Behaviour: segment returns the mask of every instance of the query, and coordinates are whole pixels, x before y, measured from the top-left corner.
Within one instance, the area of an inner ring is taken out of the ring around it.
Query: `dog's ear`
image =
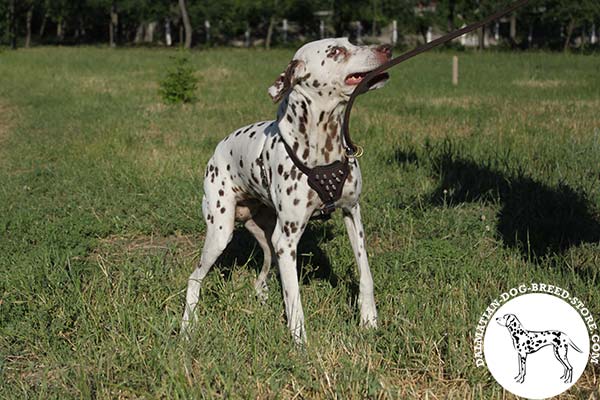
[[[269,87],[268,92],[272,99],[274,103],[279,102],[284,96],[294,85],[296,83],[299,70],[303,68],[304,63],[299,60],[292,60],[271,86]]]

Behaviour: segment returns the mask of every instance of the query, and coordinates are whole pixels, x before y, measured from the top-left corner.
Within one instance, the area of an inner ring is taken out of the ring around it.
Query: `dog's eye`
[[[333,58],[337,57],[341,55],[345,55],[346,53],[346,49],[342,47],[337,46],[332,48],[331,49],[328,54],[329,57],[333,57]]]

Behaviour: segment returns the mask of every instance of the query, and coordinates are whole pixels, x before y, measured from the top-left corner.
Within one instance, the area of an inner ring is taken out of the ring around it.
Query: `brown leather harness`
[[[341,197],[344,184],[349,174],[349,164],[348,157],[344,157],[343,161],[337,160],[330,164],[318,166],[311,168],[308,167],[300,161],[294,152],[284,140],[282,141],[291,160],[298,169],[307,176],[309,186],[316,191],[324,206],[320,209],[320,213],[310,219],[326,219],[330,218],[331,214],[335,209],[334,203]]]
[[[480,28],[526,4],[530,0],[519,0],[504,9],[493,14],[480,21],[454,31],[403,54],[383,64],[363,77],[349,98],[345,111],[342,126],[342,133],[344,138],[345,154],[342,161],[338,160],[330,164],[311,168],[303,164],[286,142],[282,139],[287,152],[294,165],[308,177],[308,183],[311,188],[316,191],[324,205],[319,214],[312,219],[329,219],[335,208],[335,202],[339,200],[342,194],[345,181],[349,173],[349,158],[355,158],[359,147],[352,142],[349,132],[350,112],[357,96],[366,92],[375,83],[381,79],[380,75],[388,69],[415,56],[454,39],[460,36]]]

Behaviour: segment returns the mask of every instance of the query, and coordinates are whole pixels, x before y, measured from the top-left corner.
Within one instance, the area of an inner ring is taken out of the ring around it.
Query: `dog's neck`
[[[517,324],[516,328],[509,325],[506,326],[509,331],[511,335],[510,334],[514,347],[517,348],[518,343],[516,334],[514,333],[518,333],[519,330],[523,331],[525,329],[523,329],[521,324]]]
[[[277,119],[281,136],[294,152],[299,160],[310,168],[320,165],[325,165],[344,158],[344,148],[341,130],[343,114],[346,106],[346,101],[328,100],[326,98],[312,99],[300,90],[295,89],[283,100],[278,110]]]
[[[508,325],[506,326],[510,332],[515,332],[519,330],[525,330],[521,327],[523,326],[519,323],[516,323],[518,324],[514,327],[510,325]]]

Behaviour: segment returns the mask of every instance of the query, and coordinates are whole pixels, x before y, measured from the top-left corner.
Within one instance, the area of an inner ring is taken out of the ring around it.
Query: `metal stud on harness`
[[[526,4],[530,0],[519,0],[508,7],[480,21],[454,31],[403,54],[387,62],[365,75],[351,95],[347,103],[342,124],[342,131],[345,143],[345,159],[327,165],[310,168],[303,164],[284,140],[283,141],[287,152],[296,167],[308,177],[309,186],[316,191],[324,205],[318,216],[312,219],[329,219],[331,214],[335,209],[334,203],[341,197],[344,184],[349,172],[348,159],[362,156],[362,147],[355,145],[350,138],[349,129],[350,112],[357,96],[366,92],[372,83],[376,82],[378,76],[388,69],[417,55],[484,26]]]

